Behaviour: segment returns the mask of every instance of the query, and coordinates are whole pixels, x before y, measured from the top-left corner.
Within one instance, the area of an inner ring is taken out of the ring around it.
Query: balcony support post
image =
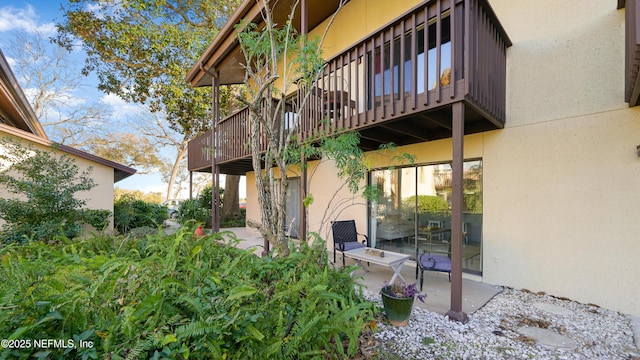
[[[307,0],[301,0],[301,27],[300,32],[303,36],[308,34],[308,5]]]
[[[462,227],[463,193],[463,171],[464,149],[464,102],[457,102],[452,105],[452,135],[453,139],[452,174],[452,206],[451,243],[451,308],[446,314],[450,319],[464,323],[468,321],[467,314],[462,311]]]
[[[193,199],[193,171],[189,171],[189,198],[190,200]]]
[[[211,143],[212,147],[211,151],[212,165],[212,213],[212,232],[219,232],[220,228],[220,216],[219,212],[220,206],[220,198],[219,194],[220,182],[220,169],[217,163],[218,152],[219,150],[217,139],[217,130],[220,112],[220,95],[219,91],[220,83],[217,71],[212,78],[212,136]]]
[[[300,191],[301,199],[299,229],[299,240],[305,241],[307,236],[307,210],[305,206],[307,194],[307,183],[308,179],[307,166],[307,160],[304,151],[301,156],[301,162],[302,170],[301,168]]]

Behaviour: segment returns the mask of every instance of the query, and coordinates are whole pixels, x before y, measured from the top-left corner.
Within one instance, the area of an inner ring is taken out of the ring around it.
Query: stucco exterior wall
[[[82,192],[75,194],[79,198],[87,200],[85,208],[92,209],[104,209],[113,212],[114,186],[114,169],[110,167],[90,161],[86,159],[72,155],[66,154],[68,156],[74,159],[81,172],[91,166],[93,168],[91,175],[97,185],[90,192]],[[36,149],[47,151],[49,148],[37,143],[30,143],[23,139],[20,142],[24,146],[32,145]],[[0,187],[0,197],[9,197],[14,195],[8,193],[5,189]],[[10,137],[7,133],[0,131],[0,137]],[[113,219],[111,216],[109,228],[113,228]],[[0,219],[0,226],[5,223]],[[84,229],[92,229],[89,225]],[[59,151],[58,154],[65,154]]]
[[[400,0],[390,1],[368,0],[351,0],[343,6],[338,13],[323,43],[323,54],[326,60],[338,54],[355,43],[404,13],[405,12],[422,2],[417,0]],[[322,37],[326,28],[329,23],[329,18],[314,29],[310,30],[309,36],[312,38],[315,36]]]
[[[640,160],[636,155],[636,147],[640,142],[640,108],[629,108],[624,101],[624,10],[616,10],[616,2],[595,0],[577,2],[492,0],[491,4],[514,44],[507,52],[507,119],[505,129],[484,134],[484,262],[483,277],[485,282],[541,291],[638,315],[640,311],[640,263],[636,260],[640,252],[640,222],[636,221],[640,208]]]
[[[544,0],[538,1],[490,0],[491,5],[514,45],[507,49],[507,113],[505,129],[465,137],[465,158],[483,158],[483,282],[540,291],[640,316],[640,240],[640,186],[640,161],[636,154],[636,146],[640,145],[640,108],[629,108],[624,101],[624,9],[616,11],[616,2],[599,0],[567,1]],[[325,44],[325,56],[329,57],[385,23],[414,5],[414,1],[383,3],[378,1],[352,0],[345,6]],[[333,166],[328,163],[321,165],[308,186],[315,199],[309,213],[310,230],[314,232],[338,184]],[[416,155],[416,163],[451,161],[451,139],[400,147],[399,151]],[[366,205],[351,206],[335,218],[356,220],[359,231],[367,230]],[[248,211],[254,206],[250,173],[247,182]],[[369,159],[372,167],[385,167],[385,159],[371,155]],[[362,203],[362,199],[350,199],[348,193],[340,192],[342,199]]]
[[[640,138],[640,112],[634,109],[612,111],[512,128],[487,134],[484,161],[484,280],[490,283],[541,291],[640,315],[640,264],[637,260],[640,249],[638,238],[640,226],[636,216],[640,211],[640,195],[637,182],[640,177],[640,163],[635,154],[635,148]]]

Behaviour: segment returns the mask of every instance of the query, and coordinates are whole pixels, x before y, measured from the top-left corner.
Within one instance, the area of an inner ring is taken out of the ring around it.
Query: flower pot
[[[414,301],[414,297],[396,297],[386,292],[386,287],[381,290],[383,306],[388,319],[391,324],[395,326],[406,326],[410,317]]]

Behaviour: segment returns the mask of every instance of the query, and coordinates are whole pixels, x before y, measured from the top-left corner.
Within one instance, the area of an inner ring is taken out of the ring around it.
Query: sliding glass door
[[[371,185],[378,189],[379,199],[371,204],[369,231],[373,247],[408,254],[415,257],[417,250],[420,254],[425,250],[433,253],[448,254],[451,237],[451,189],[452,171],[449,163],[442,163],[401,168],[374,170],[371,174]],[[464,162],[464,202],[462,231],[463,235],[463,267],[466,271],[478,273],[482,272],[482,160],[472,160]]]

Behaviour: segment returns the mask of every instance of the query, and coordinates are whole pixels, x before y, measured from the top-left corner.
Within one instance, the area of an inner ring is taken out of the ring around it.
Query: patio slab
[[[419,301],[414,301],[414,306],[444,315],[451,309],[451,284],[448,279],[448,275],[444,273],[425,271],[423,291],[421,292],[428,294],[424,304]],[[462,288],[463,292],[462,307],[463,311],[469,315],[483,306],[496,295],[502,291],[502,287],[487,284],[467,278],[465,273],[463,275]],[[370,292],[375,294],[379,293],[385,281],[389,281],[393,275],[392,269],[372,264],[367,267],[368,273],[360,268],[355,271],[353,275],[356,279],[356,283],[360,284]],[[416,263],[413,261],[407,261],[402,269],[402,274],[408,283],[417,282],[419,287],[419,281],[416,277]],[[348,259],[346,265],[354,265],[356,264]]]
[[[450,286],[447,274],[425,271],[423,292],[428,295],[424,303],[417,301],[413,302],[415,306],[443,315],[451,309]],[[480,282],[478,276],[463,274],[463,301],[462,305],[464,313],[471,314],[483,306],[496,295],[502,291],[502,287]],[[379,292],[383,285],[384,281],[389,281],[393,275],[393,271],[388,268],[370,263],[366,268],[370,271],[366,272],[359,267],[353,274],[357,283],[362,285],[365,289],[374,294]],[[258,231],[248,228],[229,228],[221,230],[233,231],[239,239],[244,239],[237,246],[244,249],[256,246],[255,253],[259,255],[262,251],[263,240]],[[407,261],[402,269],[402,275],[409,283],[420,282],[416,277],[416,261]],[[346,265],[357,265],[352,259],[346,259]],[[340,256],[337,260],[337,266],[342,265]]]

